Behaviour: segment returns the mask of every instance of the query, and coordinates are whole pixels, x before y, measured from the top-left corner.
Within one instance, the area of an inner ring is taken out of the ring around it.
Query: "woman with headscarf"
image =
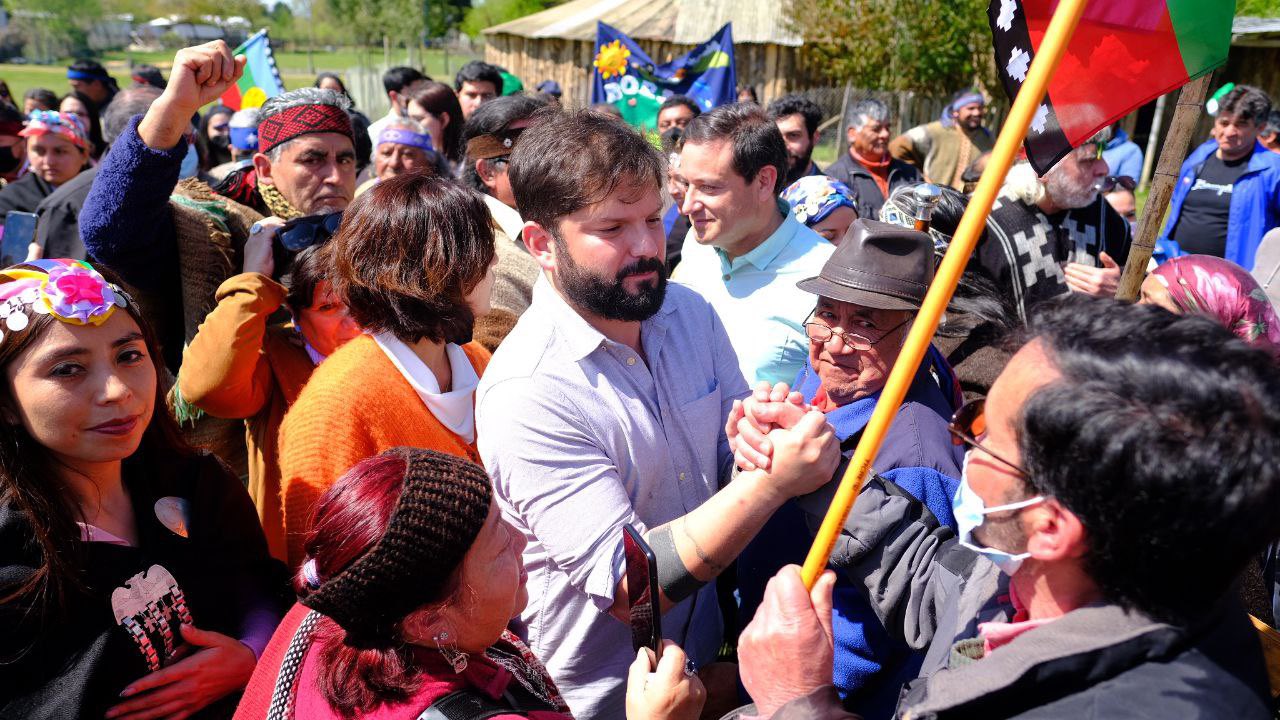
[[[1266,294],[1253,276],[1235,263],[1218,257],[1202,255],[1186,255],[1169,260],[1150,273],[1141,286],[1140,303],[1157,305],[1178,314],[1200,314],[1215,320],[1249,343],[1263,345],[1280,355],[1280,319]]]
[[[92,146],[80,118],[72,114],[38,110],[32,112],[25,128],[18,133],[25,145],[25,155],[28,165],[28,171],[16,180],[5,185],[0,192],[0,218],[12,211],[34,213],[40,203],[56,189],[89,167]]]
[[[439,717],[530,718],[534,720],[570,720],[570,711],[544,666],[507,626],[528,601],[523,565],[524,536],[501,518],[485,469],[462,458],[430,450],[396,447],[355,464],[319,499],[305,544],[306,558],[295,583],[301,599],[280,625],[251,680],[235,717],[246,720],[261,718],[335,720],[357,717],[390,720]],[[684,652],[668,643],[654,676],[647,657],[638,656],[631,673],[649,685],[628,704],[628,718],[649,720],[697,718],[704,692],[695,675],[683,673]]]
[[[787,202],[799,221],[816,232],[829,242],[839,245],[850,224],[858,218],[853,191],[844,183],[824,175],[814,175],[801,178],[788,187],[782,194],[782,199]]]

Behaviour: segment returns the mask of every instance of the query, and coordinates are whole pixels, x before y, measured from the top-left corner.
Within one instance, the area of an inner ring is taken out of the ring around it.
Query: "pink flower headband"
[[[87,133],[80,117],[69,113],[41,110],[35,110],[30,113],[26,127],[18,134],[23,137],[41,136],[47,134],[55,134],[71,142],[82,149],[88,149],[89,142]]]
[[[58,259],[29,261],[0,271],[0,322],[4,322],[0,334],[0,341],[4,340],[4,331],[20,332],[29,325],[29,313],[51,315],[62,322],[74,325],[103,325],[118,308],[128,307],[133,301],[121,288],[108,282],[94,268],[84,261]]]

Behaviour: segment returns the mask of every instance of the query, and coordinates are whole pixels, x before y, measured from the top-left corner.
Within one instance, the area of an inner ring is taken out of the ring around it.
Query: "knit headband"
[[[416,133],[405,128],[394,127],[382,129],[377,138],[376,147],[388,143],[392,143],[416,147],[429,152],[435,152],[430,135],[423,133]]]
[[[20,332],[28,326],[32,315],[51,315],[61,322],[73,325],[103,325],[119,307],[127,307],[132,301],[120,287],[109,283],[88,262],[66,259],[43,259],[25,262],[0,271],[0,321],[4,322],[0,334],[0,343],[4,338],[4,331]]]
[[[88,149],[89,141],[80,117],[72,114],[45,110],[35,110],[30,113],[26,127],[17,134],[22,137],[41,136],[51,134],[64,138],[82,149]]]
[[[490,480],[484,469],[464,459],[435,451],[401,447],[388,450],[382,456],[399,456],[407,462],[404,485],[385,533],[370,549],[332,577],[320,583],[320,587],[300,602],[332,619],[346,632],[345,645],[362,649],[383,649],[397,644],[397,626],[408,614],[439,599],[450,577],[458,569],[487,518],[492,497]]]
[[[491,159],[508,155],[512,152],[524,128],[502,130],[498,133],[481,135],[473,138],[467,143],[467,156],[473,160]]]
[[[336,106],[321,104],[306,104],[287,108],[275,114],[260,120],[258,127],[258,152],[265,153],[288,141],[303,135],[330,132],[342,134],[354,142],[354,136],[349,115],[342,109]]]

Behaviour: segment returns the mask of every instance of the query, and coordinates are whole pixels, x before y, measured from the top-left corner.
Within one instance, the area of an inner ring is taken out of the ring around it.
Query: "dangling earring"
[[[460,674],[468,667],[468,653],[458,651],[456,645],[447,631],[443,631],[433,637],[439,651],[450,664],[455,673]]]

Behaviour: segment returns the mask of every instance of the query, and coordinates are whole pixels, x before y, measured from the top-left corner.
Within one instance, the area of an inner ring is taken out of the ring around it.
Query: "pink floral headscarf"
[[[1173,303],[1184,312],[1204,315],[1216,320],[1250,344],[1267,344],[1272,352],[1280,354],[1280,319],[1266,294],[1252,276],[1240,266],[1221,258],[1204,255],[1187,255],[1174,258],[1156,268],[1151,274],[1169,290]]]

